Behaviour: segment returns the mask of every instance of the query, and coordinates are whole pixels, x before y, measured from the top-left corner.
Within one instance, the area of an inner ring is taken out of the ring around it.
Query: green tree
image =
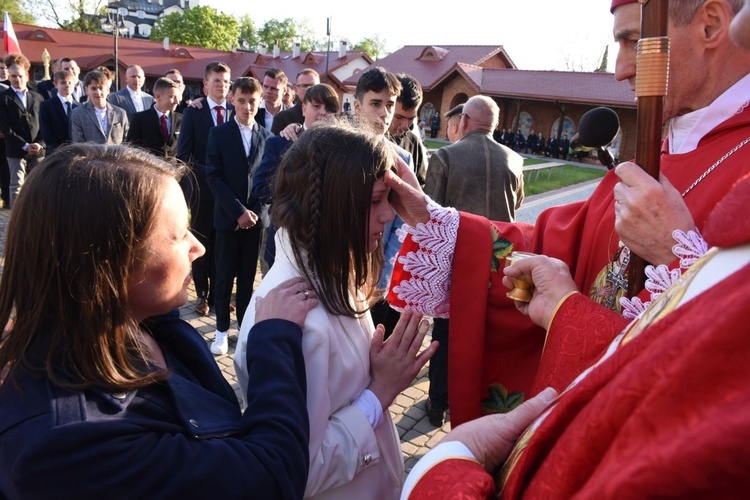
[[[165,37],[169,37],[170,42],[178,44],[229,51],[237,47],[240,32],[238,21],[230,15],[222,13],[216,13],[213,8],[206,6],[199,6],[187,10],[183,13],[176,12],[163,17],[156,22],[150,36],[151,40],[161,40]]]
[[[35,17],[30,13],[26,7],[21,4],[20,0],[0,0],[0,11],[7,11],[10,16],[13,23],[28,24],[35,24]]]
[[[74,31],[90,33],[101,33],[101,19],[106,17],[106,2],[102,0],[69,0],[65,1],[55,0],[28,0],[27,4],[28,8],[36,13],[36,18],[50,21],[58,28]]]
[[[353,46],[351,50],[362,51],[369,55],[375,61],[388,54],[385,48],[385,41],[380,39],[377,35],[365,38]]]
[[[239,27],[239,38],[244,41],[246,45],[240,47],[246,50],[256,51],[258,46],[261,42],[253,21],[249,15],[245,14],[237,19]]]
[[[258,32],[259,37],[261,42],[270,48],[278,44],[281,51],[288,52],[292,50],[293,45],[298,39],[298,30],[297,23],[291,18],[287,18],[283,20],[272,19],[268,20]]]

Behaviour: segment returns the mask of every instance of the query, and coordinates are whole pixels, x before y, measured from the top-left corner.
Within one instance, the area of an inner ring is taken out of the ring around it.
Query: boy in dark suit
[[[70,141],[70,117],[72,112],[78,105],[71,96],[76,83],[74,76],[67,71],[59,70],[53,76],[55,93],[48,99],[40,104],[40,123],[42,136],[46,146],[46,151],[49,155],[58,147]]]
[[[228,333],[230,322],[230,301],[234,277],[237,277],[236,305],[238,324],[241,322],[252,294],[256,271],[262,226],[258,217],[261,201],[250,193],[252,178],[263,156],[266,139],[271,136],[270,132],[256,124],[254,118],[261,101],[261,83],[253,78],[244,77],[236,80],[231,88],[235,112],[235,118],[210,130],[208,139],[206,161],[206,177],[215,199],[214,213],[216,282],[214,291],[217,323],[216,337],[210,348],[215,355],[227,354],[228,348]]]
[[[126,140],[133,145],[146,149],[154,155],[166,158],[172,158],[176,155],[179,133],[182,117],[180,113],[175,112],[181,93],[180,85],[169,78],[163,77],[157,80],[154,86],[154,104],[150,109],[134,114]]]
[[[8,69],[11,87],[0,94],[0,130],[5,138],[5,150],[10,170],[9,201],[11,206],[19,192],[27,174],[44,155],[44,142],[41,135],[39,119],[39,110],[42,99],[40,95],[28,89],[30,63],[27,58],[20,54],[9,54],[4,61]]]
[[[192,267],[192,276],[198,298],[195,309],[199,315],[204,316],[209,313],[209,306],[213,299],[212,293],[213,287],[213,225],[214,197],[206,181],[206,148],[209,131],[216,125],[221,124],[231,119],[232,106],[226,100],[230,85],[230,68],[223,62],[211,62],[206,66],[204,76],[204,87],[208,94],[201,109],[189,107],[184,112],[177,149],[177,158],[191,166],[192,176],[187,177],[184,187],[191,214],[191,227],[195,235],[207,250],[204,256],[194,260]]]

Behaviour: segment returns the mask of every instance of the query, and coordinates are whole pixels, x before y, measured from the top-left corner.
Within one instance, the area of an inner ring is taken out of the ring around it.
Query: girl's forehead
[[[384,182],[380,181],[376,181],[373,186],[373,194],[377,194],[381,193],[386,192],[390,189]]]

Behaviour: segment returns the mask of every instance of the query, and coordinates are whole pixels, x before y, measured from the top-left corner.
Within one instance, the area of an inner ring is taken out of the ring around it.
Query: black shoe
[[[442,427],[446,413],[446,409],[441,409],[433,407],[432,402],[428,399],[426,403],[426,411],[428,420],[430,424],[436,427]]]

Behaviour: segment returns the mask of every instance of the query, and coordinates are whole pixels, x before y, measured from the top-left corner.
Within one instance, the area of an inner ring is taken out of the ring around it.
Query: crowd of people
[[[52,93],[46,100],[28,88],[28,60],[16,53],[6,57],[10,86],[0,94],[0,120],[9,168],[8,203],[11,208],[0,294],[0,495],[4,498],[92,497],[447,498],[614,496],[737,497],[750,482],[749,344],[744,337],[750,266],[750,224],[740,214],[750,195],[750,32],[750,0],[699,0],[669,3],[669,27],[672,49],[660,177],[656,180],[630,161],[608,173],[588,200],[546,210],[533,225],[513,221],[524,196],[520,151],[542,147],[544,137],[497,134],[500,112],[494,100],[480,94],[428,122],[431,129],[443,119],[451,141],[428,160],[417,120],[423,92],[415,78],[376,67],[360,73],[350,113],[342,113],[339,96],[311,70],[301,70],[292,86],[281,70],[232,80],[228,65],[213,61],[204,70],[204,96],[178,112],[183,86],[179,72],[169,71],[146,95],[142,67],[127,68],[126,88],[109,95],[112,76],[105,67],[87,72],[80,86],[69,59],[39,91]],[[402,450],[388,407],[430,360],[429,422],[439,427],[449,410],[453,430],[404,477]],[[611,0],[615,39],[620,46],[615,77],[635,84],[636,41],[640,38],[640,4],[635,0]],[[178,314],[194,281],[198,315],[215,309],[216,329],[211,345]],[[235,309],[240,331],[234,358],[242,402],[224,378],[213,356],[227,354],[231,310]],[[625,270],[633,253],[648,261],[646,289],[629,296]],[[521,277],[533,284],[529,302],[505,295]],[[263,282],[252,290],[259,259],[265,261]],[[434,318],[433,341],[423,349],[429,317]]]

